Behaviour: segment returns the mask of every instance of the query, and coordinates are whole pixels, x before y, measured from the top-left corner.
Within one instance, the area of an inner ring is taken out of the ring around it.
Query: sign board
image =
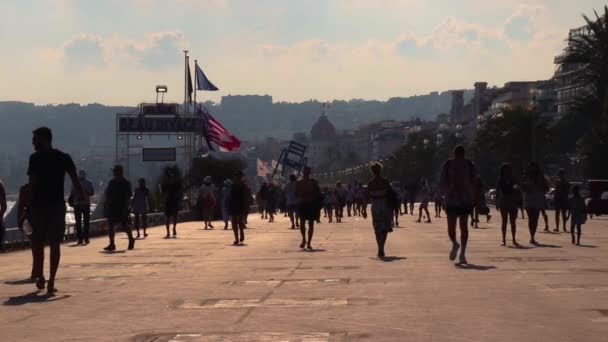
[[[178,105],[173,103],[157,103],[153,104],[141,104],[141,114],[145,116],[148,115],[163,115],[174,116],[178,115]]]
[[[176,148],[143,148],[142,153],[144,163],[145,162],[157,162],[176,161]]]
[[[120,117],[118,126],[119,132],[129,132],[134,133],[138,132],[145,133],[160,133],[183,132],[202,132],[203,128],[203,122],[202,118],[194,117]]]

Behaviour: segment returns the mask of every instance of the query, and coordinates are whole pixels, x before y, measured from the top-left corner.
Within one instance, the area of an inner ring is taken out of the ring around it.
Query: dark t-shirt
[[[234,183],[231,187],[228,202],[228,210],[231,215],[243,215],[247,213],[249,209],[250,196],[250,192],[248,188],[244,184],[240,183]]]
[[[36,186],[31,198],[31,203],[32,207],[40,207],[64,204],[64,182],[66,173],[76,173],[76,168],[71,157],[67,154],[55,149],[49,149],[47,150],[37,151],[30,156],[29,164],[27,174],[36,179]]]
[[[105,195],[106,207],[110,215],[121,214],[128,211],[129,203],[130,199],[132,195],[132,190],[130,182],[124,178],[113,178],[109,183],[107,187]]]

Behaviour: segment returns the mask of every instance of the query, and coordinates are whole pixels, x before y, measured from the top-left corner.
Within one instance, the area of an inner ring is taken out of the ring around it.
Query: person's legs
[[[419,216],[416,222],[419,222],[420,224],[422,217],[422,206],[419,206],[418,212],[419,210]]]
[[[515,246],[519,246],[518,245],[516,238],[516,233],[517,227],[516,229],[517,214],[517,210],[516,208],[509,210],[509,217],[511,228],[512,237],[512,241]]]
[[[304,218],[300,218],[300,230],[302,238],[302,242],[301,243],[300,248],[304,248],[306,245],[306,221]]]
[[[460,237],[461,241],[460,252],[459,262],[465,264],[467,263],[466,258],[466,249],[468,241],[468,236],[469,234],[468,229],[468,225],[467,218],[468,220],[468,215],[461,215],[459,219],[459,223],[461,236]]]
[[[37,287],[43,290],[45,281],[44,276],[43,270],[44,260],[44,251],[45,243],[43,239],[37,237],[31,239],[32,255],[33,260],[32,265],[32,277],[37,279]]]
[[[50,251],[50,274],[49,279],[47,285],[47,293],[54,293],[56,290],[54,286],[56,274],[57,272],[60,260],[60,241],[52,240],[54,241],[49,241]]]
[[[560,224],[560,218],[561,210],[558,206],[555,210],[555,219],[556,225],[554,230],[555,232],[559,232]],[[549,229],[545,229],[546,232]],[[565,223],[564,221],[564,225],[565,227]]]
[[[501,217],[501,221],[502,241],[502,246],[506,246],[506,236],[507,226],[508,216],[509,212],[508,209],[502,208],[500,210]]]
[[[329,207],[326,207],[325,210],[327,214],[326,215],[328,218],[328,222],[331,223],[332,223],[333,219],[333,208]]]
[[[129,242],[128,247],[129,251],[133,249],[135,244],[135,240],[133,237],[131,228],[129,224],[128,223],[128,219],[125,218],[121,224],[121,227],[123,230],[127,235]]]
[[[83,224],[82,220],[83,216],[83,212],[80,208],[74,207],[75,228],[78,242],[78,244],[82,244],[84,239],[83,238]]]
[[[170,236],[170,217],[167,213],[165,216],[165,218],[166,234],[165,238],[169,238]],[[207,229],[207,224],[205,220],[205,229]]]
[[[577,240],[576,244],[579,245],[580,245],[580,243],[582,232],[582,225],[580,224],[576,224],[577,232]]]
[[[90,206],[89,206],[84,209],[83,214],[83,231],[84,243],[87,244],[89,243],[90,231],[90,222],[91,210]]]
[[[234,236],[234,240],[233,244],[236,245],[238,245],[240,239],[239,238],[239,216],[237,215],[233,215],[232,218],[232,228]]]
[[[291,224],[291,229],[295,229],[295,224],[294,211],[292,207],[288,207],[288,216],[290,220]]]
[[[425,206],[424,209],[425,212],[427,217],[427,221],[425,222],[430,223],[431,223],[430,214],[427,206]]]
[[[568,232],[568,231],[566,227],[568,219],[568,211],[567,209],[563,209],[561,210],[562,218],[563,226],[562,224],[563,230],[564,232]]]
[[[148,214],[144,213],[142,215],[142,222],[144,237],[146,237],[148,236],[147,231],[147,215]]]
[[[537,244],[536,240],[535,239],[535,235],[537,230],[538,222],[540,211],[539,209],[531,208],[527,208],[526,210],[528,214],[528,224],[530,235],[530,243],[533,244]]]
[[[309,220],[308,239],[307,243],[307,247],[308,249],[312,249],[311,243],[314,233],[314,220]]]
[[[549,229],[548,221],[548,217],[546,213],[545,209],[541,209],[540,214],[541,212],[545,225],[545,230],[548,231]]]
[[[571,243],[574,244],[576,243],[575,234],[575,223],[573,219],[572,218],[570,227],[571,237]]]
[[[110,251],[115,249],[115,228],[114,223],[112,220],[108,220],[108,229],[109,245],[104,249],[106,250],[110,250]]]
[[[175,238],[177,234],[176,227],[177,227],[178,215],[176,212],[173,217],[173,235]]]
[[[454,214],[449,214],[448,212],[447,217],[448,235],[450,240],[452,243],[452,248],[450,254],[449,259],[453,261],[456,257],[460,246],[456,240],[456,227],[458,216]]]
[[[134,214],[134,226],[136,230],[136,238],[140,238],[140,232],[141,216],[143,215],[139,214]]]

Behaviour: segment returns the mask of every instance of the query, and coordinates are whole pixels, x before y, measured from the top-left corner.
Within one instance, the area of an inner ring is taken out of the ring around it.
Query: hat
[[[210,176],[206,176],[203,181],[206,183],[211,183],[212,181],[212,177]]]

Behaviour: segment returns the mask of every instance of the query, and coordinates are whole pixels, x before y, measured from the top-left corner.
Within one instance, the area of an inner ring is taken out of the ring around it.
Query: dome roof
[[[334,140],[336,137],[336,130],[333,124],[329,120],[326,115],[322,115],[313,126],[311,130],[311,140]]]

